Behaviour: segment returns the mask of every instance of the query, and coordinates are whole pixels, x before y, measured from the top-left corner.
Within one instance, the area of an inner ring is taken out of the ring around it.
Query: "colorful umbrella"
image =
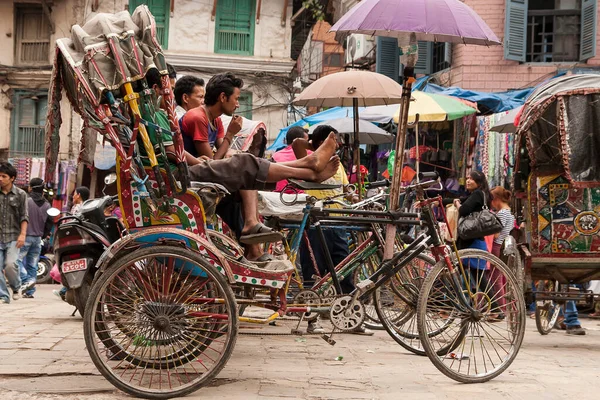
[[[418,41],[446,42],[483,45],[492,45],[501,44],[500,40],[475,11],[459,0],[363,0],[348,12],[332,27],[330,31],[348,31],[376,36],[395,37],[401,39],[408,38],[408,34],[414,33]]]
[[[430,122],[451,121],[478,112],[475,108],[467,105],[461,100],[449,96],[426,93],[419,91],[412,91],[411,101],[409,109],[408,122],[412,124],[416,119],[418,113],[420,122]],[[394,115],[394,122],[398,124],[399,120],[400,107],[398,108]]]

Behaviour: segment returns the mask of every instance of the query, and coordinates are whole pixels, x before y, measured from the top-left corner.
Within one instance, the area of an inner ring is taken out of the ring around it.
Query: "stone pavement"
[[[583,324],[588,330],[588,336],[572,337],[558,330],[545,337],[538,334],[533,320],[528,320],[527,332],[519,355],[508,371],[491,382],[477,385],[467,385],[456,383],[439,373],[427,358],[409,354],[382,331],[371,337],[338,334],[335,347],[330,346],[317,336],[268,336],[240,335],[233,355],[226,367],[211,385],[186,398],[191,399],[311,399],[467,399],[475,397],[489,399],[597,399],[600,386],[600,320],[584,320]],[[34,299],[22,299],[7,305],[0,305],[2,320],[0,327],[0,400],[67,399],[100,400],[132,398],[114,389],[98,372],[87,354],[82,336],[82,322],[79,316],[71,317],[72,308],[50,293],[59,286],[41,285]],[[245,327],[244,332],[289,332],[290,322],[285,321],[278,327],[265,326]]]

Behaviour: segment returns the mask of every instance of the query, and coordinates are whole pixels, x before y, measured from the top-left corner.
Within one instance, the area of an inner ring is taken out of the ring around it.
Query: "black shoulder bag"
[[[500,220],[496,215],[488,209],[486,195],[482,191],[484,198],[484,203],[482,211],[474,212],[467,216],[460,219],[458,226],[458,235],[460,239],[467,240],[479,238],[500,232],[503,228],[502,222]]]

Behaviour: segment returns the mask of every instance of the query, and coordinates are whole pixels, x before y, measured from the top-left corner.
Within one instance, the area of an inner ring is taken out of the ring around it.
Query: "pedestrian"
[[[23,298],[33,298],[37,276],[37,267],[41,253],[42,247],[42,240],[49,236],[50,231],[52,224],[52,218],[46,213],[51,207],[49,202],[44,198],[44,181],[40,178],[32,178],[28,188],[30,195],[27,201],[27,207],[29,218],[25,243],[21,248],[17,259],[17,263],[20,273],[22,285],[21,288]]]
[[[503,227],[501,231],[494,235],[494,239],[492,248],[492,252],[496,257],[500,257],[501,247],[506,237],[508,236],[515,225],[515,218],[512,213],[510,205],[511,193],[510,191],[500,186],[498,186],[491,190],[492,200],[491,205],[497,216],[501,222]],[[494,319],[503,320],[504,316],[506,302],[505,295],[506,280],[504,275],[492,265],[489,271],[489,279],[493,286],[494,293],[499,297],[497,302],[502,311],[489,317],[492,323]]]
[[[90,195],[90,191],[86,186],[81,186],[76,188],[73,194],[73,205],[71,209],[71,214],[74,215],[80,214],[80,210],[83,203],[89,199]]]
[[[7,280],[13,292],[12,299],[17,301],[21,296],[21,282],[19,270],[16,262],[20,248],[25,244],[28,223],[27,194],[22,190],[13,185],[18,172],[12,164],[3,161],[0,165],[0,304],[6,304],[10,303],[10,297],[7,285]]]
[[[178,121],[184,116],[186,112],[192,109],[203,105],[205,93],[204,84],[205,83],[203,79],[190,75],[186,75],[177,80],[174,90],[174,95],[177,105],[176,110],[177,119]],[[188,145],[193,146],[193,141]]]

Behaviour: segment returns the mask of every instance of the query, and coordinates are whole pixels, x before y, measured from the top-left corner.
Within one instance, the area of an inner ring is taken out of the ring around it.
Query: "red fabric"
[[[419,148],[419,158],[422,157],[423,154],[431,150],[433,150],[433,148],[428,146],[422,145],[420,145]],[[409,158],[414,159],[418,158],[417,157],[416,146],[413,146],[409,151]]]
[[[188,111],[185,115],[181,122],[184,132],[195,141],[206,142],[210,142],[209,137],[209,121],[206,113],[204,107],[198,107]],[[215,126],[217,129],[217,133],[215,141],[225,136],[224,128],[220,118],[215,118]]]

